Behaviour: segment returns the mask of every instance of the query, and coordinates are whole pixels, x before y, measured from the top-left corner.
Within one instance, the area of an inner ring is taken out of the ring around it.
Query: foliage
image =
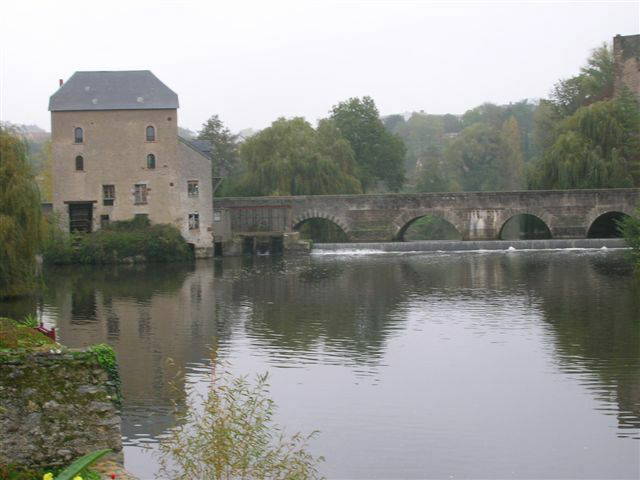
[[[43,229],[39,192],[27,160],[26,146],[19,137],[6,129],[0,128],[0,246],[0,297],[9,297],[27,294],[35,287],[36,267],[36,254],[40,245]]]
[[[353,152],[349,144],[330,121],[321,121],[316,130],[301,117],[289,120],[282,118],[277,120],[270,126],[244,142],[241,147],[240,152],[245,171],[236,190],[244,195],[302,195],[348,193],[361,193],[360,184],[355,176],[355,166]]]
[[[94,354],[99,365],[106,370],[109,378],[113,385],[116,392],[116,404],[121,405],[122,398],[121,385],[121,380],[118,368],[117,360],[115,352],[112,347],[107,344],[97,344],[89,347],[88,351]]]
[[[209,141],[215,150],[212,168],[214,177],[226,176],[236,168],[239,159],[238,148],[238,136],[234,134],[223,124],[218,115],[213,115],[203,124],[196,139]]]
[[[28,468],[20,465],[8,465],[0,464],[0,479],[7,480],[38,480],[42,479],[47,480],[51,479],[54,480],[53,473],[57,472],[59,468]],[[101,480],[102,478],[98,472],[90,469],[85,469],[80,473],[82,480]]]
[[[501,135],[502,151],[500,157],[501,176],[503,181],[502,186],[508,190],[521,190],[525,184],[524,168],[525,170],[524,157],[522,150],[522,144],[521,133],[518,122],[514,116],[512,116],[502,124]]]
[[[637,208],[635,216],[626,216],[620,223],[620,228],[623,236],[626,242],[631,249],[632,254],[632,258],[638,270],[640,270],[640,208]]]
[[[79,475],[99,459],[111,452],[108,448],[102,450],[98,450],[85,455],[77,459],[60,473],[56,475],[55,480],[75,480],[75,477]]]
[[[401,116],[396,122],[384,122],[388,129],[402,138],[406,147],[404,166],[406,172],[411,173],[422,168],[426,164],[432,163],[434,159],[442,157],[442,153],[445,141],[444,132],[444,123],[442,116],[428,115],[421,113],[413,113],[411,117],[405,122]]]
[[[13,350],[17,349],[34,350],[47,350],[59,347],[58,344],[42,333],[27,325],[15,321],[11,319],[0,317],[0,350]]]
[[[212,379],[207,394],[187,403],[187,408],[177,410],[178,423],[160,443],[160,463],[162,478],[189,479],[208,479],[215,480],[240,478],[263,479],[308,479],[319,478],[317,467],[322,458],[315,458],[307,450],[308,440],[314,435],[304,436],[299,433],[287,438],[279,426],[272,425],[275,404],[268,396],[267,374],[257,376],[255,384],[251,384],[246,377],[235,377],[215,358],[215,350],[212,355]]]
[[[26,326],[31,328],[35,328],[38,327],[39,323],[38,319],[37,319],[36,315],[32,314],[26,314],[22,322],[19,322]]]
[[[46,240],[43,255],[45,263],[60,264],[78,263],[83,264],[103,264],[129,262],[175,262],[186,261],[192,259],[192,253],[183,237],[175,226],[167,224],[156,224],[150,225],[146,219],[138,217],[132,220],[115,222],[98,231],[88,234],[77,234],[67,235],[53,225]]]
[[[35,155],[36,161],[32,163],[38,164],[36,179],[41,195],[43,201],[51,201],[53,194],[52,148],[52,144],[51,140],[46,140],[43,144],[41,150]]]
[[[379,116],[378,110],[372,98],[366,96],[362,98],[351,98],[333,107],[331,113],[331,118],[341,133],[349,142],[353,150],[357,167],[356,174],[362,186],[364,191],[369,191],[380,183],[384,184],[390,191],[398,191],[404,182],[404,158],[406,149],[401,138],[386,130]]]
[[[604,99],[612,97],[614,80],[614,60],[612,50],[604,43],[602,46],[593,50],[584,67],[582,67],[579,75],[561,81],[556,84],[551,94],[551,102],[559,115],[563,117],[573,115],[579,108]]]
[[[534,173],[531,183],[536,188],[564,189],[569,188],[607,188],[640,186],[640,110],[637,100],[628,91],[616,98],[600,101],[578,109],[574,114],[564,119],[559,123],[555,140],[545,152]]]
[[[385,126],[403,139],[407,148],[405,167],[408,172],[415,173],[409,182],[417,192],[433,192],[456,191],[471,188],[490,188],[478,186],[483,183],[492,184],[498,189],[511,190],[522,189],[525,185],[525,166],[535,154],[534,131],[534,116],[536,105],[524,100],[506,105],[486,103],[468,111],[460,117],[453,115],[430,115],[423,112],[415,113],[405,122],[401,116],[393,116],[385,118]],[[466,152],[468,161],[476,165],[473,172],[461,161],[461,157]],[[483,181],[471,181],[479,174],[485,177]],[[487,155],[484,161],[477,158],[483,152]],[[499,171],[499,178],[494,178]]]
[[[499,129],[488,124],[482,123],[477,123],[464,129],[447,147],[445,154],[445,159],[464,191],[483,191],[506,190],[511,184],[512,178],[503,176],[505,165],[509,161],[505,156],[505,147],[501,133]]]

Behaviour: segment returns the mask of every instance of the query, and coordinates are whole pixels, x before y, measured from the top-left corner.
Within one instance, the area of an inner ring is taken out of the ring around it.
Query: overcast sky
[[[234,132],[247,127],[263,128],[278,117],[304,116],[312,122],[327,115],[333,104],[352,96],[372,95],[383,115],[418,110],[434,113],[460,113],[483,102],[507,103],[521,99],[545,97],[556,80],[575,74],[593,48],[619,34],[639,34],[639,1],[514,2],[482,1],[306,1],[302,0],[216,1],[129,1],[1,0],[0,5],[1,92],[0,119],[18,123],[34,123],[49,130],[48,98],[57,88],[59,78],[67,79],[75,70],[151,70],[180,96],[179,124],[195,130],[212,114],[218,114]]]

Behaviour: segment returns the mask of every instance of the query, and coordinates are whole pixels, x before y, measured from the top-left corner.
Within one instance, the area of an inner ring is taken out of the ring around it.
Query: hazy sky
[[[421,110],[431,113],[460,113],[483,102],[505,103],[521,99],[546,96],[556,80],[575,74],[593,48],[617,35],[639,33],[639,1],[510,2],[496,1],[303,1],[260,0],[256,1],[136,1],[1,0],[0,5],[0,119],[20,123],[35,123],[49,130],[48,98],[57,88],[59,78],[67,79],[76,70],[150,69],[180,96],[179,124],[195,130],[211,115],[216,113],[235,131],[249,127],[261,129],[280,116],[303,116],[312,122],[327,115],[333,104],[352,96],[372,95],[382,114]]]

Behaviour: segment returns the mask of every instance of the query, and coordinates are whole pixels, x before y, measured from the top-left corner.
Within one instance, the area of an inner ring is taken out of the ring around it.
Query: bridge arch
[[[609,211],[599,215],[588,223],[587,238],[617,238],[622,237],[622,235],[618,228],[618,222],[631,215],[621,211]]]
[[[339,217],[324,212],[312,211],[307,211],[295,217],[292,223],[292,230],[297,231],[307,222],[311,220],[322,220],[326,222],[329,222],[337,227],[344,233],[345,241],[351,241],[351,234],[346,222]]]
[[[394,231],[393,240],[399,241],[403,241],[408,229],[420,219],[426,217],[432,217],[437,219],[444,224],[448,225],[452,231],[455,231],[455,235],[460,239],[465,238],[465,230],[461,222],[457,216],[447,212],[432,210],[426,211],[418,211],[404,212],[393,221],[393,225]]]
[[[548,239],[552,238],[552,231],[549,220],[545,221],[545,214],[538,214],[527,211],[525,212],[511,212],[511,214],[505,216],[501,222],[498,234],[498,239],[503,240],[530,239]]]

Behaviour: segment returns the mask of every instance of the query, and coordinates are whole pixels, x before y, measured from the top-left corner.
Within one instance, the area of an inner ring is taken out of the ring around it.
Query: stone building
[[[620,35],[615,36],[613,42],[614,67],[615,69],[614,90],[617,95],[625,85],[640,99],[640,34],[624,36]]]
[[[177,227],[199,257],[212,256],[212,189],[211,150],[178,136],[177,120],[178,96],[149,71],[95,71],[74,73],[50,98],[53,177],[53,210],[70,231],[93,231],[111,221],[130,219],[137,216],[147,216],[152,223],[171,223]]]

